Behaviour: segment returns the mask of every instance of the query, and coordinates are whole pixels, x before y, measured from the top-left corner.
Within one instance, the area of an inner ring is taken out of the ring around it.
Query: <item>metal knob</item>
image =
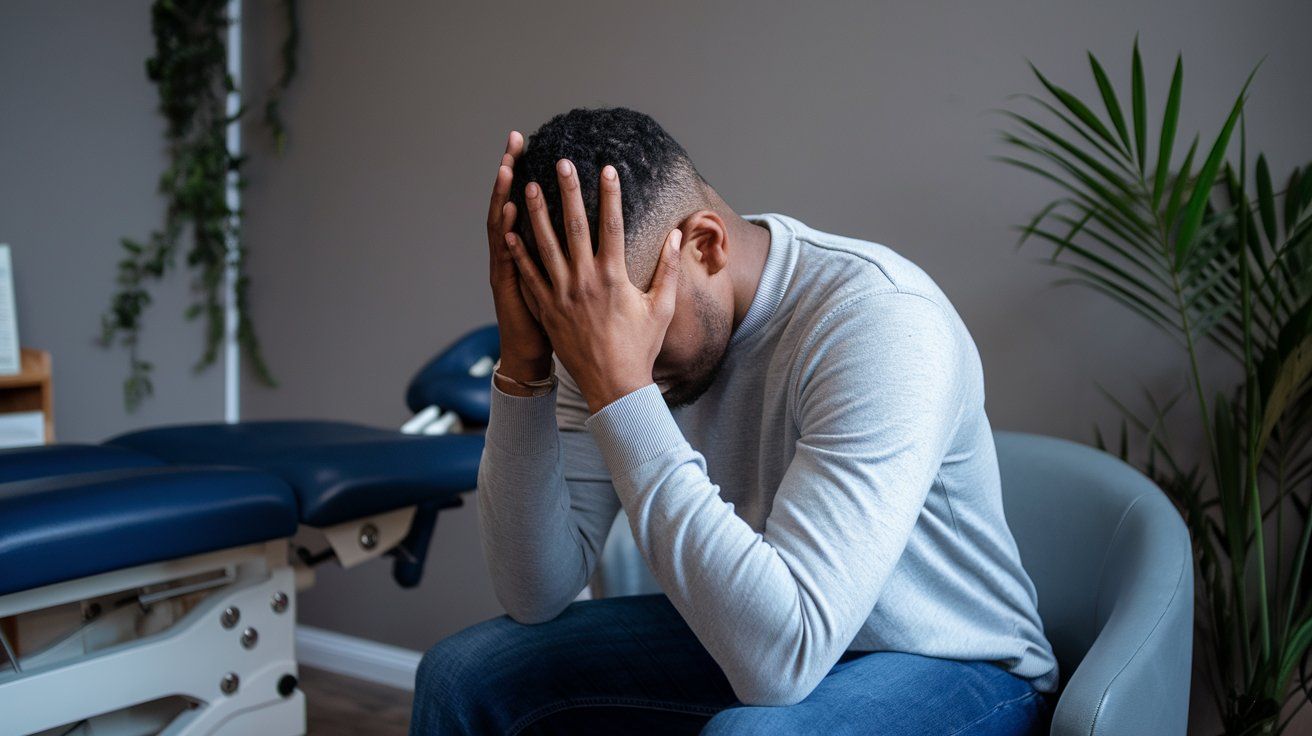
[[[237,673],[229,672],[222,677],[220,684],[220,690],[226,695],[230,695],[237,691],[240,682]]]
[[[226,629],[231,629],[236,626],[240,619],[240,610],[235,605],[224,609],[221,615],[221,624]]]
[[[258,642],[258,631],[252,627],[248,627],[243,632],[240,640],[243,647],[247,649],[252,649]]]
[[[372,550],[378,543],[379,531],[375,525],[370,522],[361,527],[359,537],[359,542],[362,548],[366,550]]]
[[[290,598],[285,592],[279,591],[272,596],[271,603],[271,607],[274,612],[280,614],[285,612],[289,606]]]

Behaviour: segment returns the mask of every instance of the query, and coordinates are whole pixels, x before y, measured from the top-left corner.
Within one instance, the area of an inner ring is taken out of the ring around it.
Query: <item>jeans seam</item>
[[[968,729],[982,722],[1004,708],[1017,704],[1027,699],[1037,698],[1041,695],[1036,691],[1032,691],[1026,694],[1003,702],[998,704],[988,712],[978,717],[974,720],[949,734],[949,736],[957,736],[963,733]]]
[[[507,736],[514,736],[536,721],[549,715],[569,709],[588,706],[627,706],[697,715],[713,715],[724,709],[716,706],[701,706],[638,698],[599,696],[573,698],[543,706],[517,719],[508,730]]]

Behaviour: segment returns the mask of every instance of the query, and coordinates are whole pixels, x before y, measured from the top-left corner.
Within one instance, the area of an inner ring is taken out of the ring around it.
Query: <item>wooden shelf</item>
[[[0,413],[22,411],[41,411],[45,419],[45,434],[47,443],[54,442],[53,389],[52,384],[51,357],[48,352],[29,348],[21,348],[21,370],[18,374],[0,375]]]

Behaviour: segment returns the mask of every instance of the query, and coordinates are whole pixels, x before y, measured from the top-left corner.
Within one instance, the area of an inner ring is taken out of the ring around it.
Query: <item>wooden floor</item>
[[[373,736],[406,736],[408,728],[412,698],[412,693],[319,670],[300,667],[300,687],[307,697],[308,736],[354,736],[358,734]]]

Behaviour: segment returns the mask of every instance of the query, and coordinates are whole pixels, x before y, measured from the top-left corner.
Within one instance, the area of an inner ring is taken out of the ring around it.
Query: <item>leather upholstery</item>
[[[302,523],[319,528],[424,502],[443,502],[474,488],[484,439],[479,435],[412,436],[356,424],[321,421],[261,421],[232,424],[205,424],[162,427],[127,434],[110,440],[109,445],[150,455],[174,464],[232,465],[263,470],[282,478],[297,493]]]
[[[996,434],[1007,515],[1025,565],[1038,590],[1040,613],[1060,664],[1064,688],[1054,715],[1052,733],[1073,736],[1186,734],[1193,636],[1193,559],[1189,534],[1177,510],[1151,481],[1116,458],[1086,446],[1053,438],[1002,432]]]
[[[1025,567],[1036,587],[1044,629],[1058,657],[1062,688],[1050,733],[1060,736],[1178,736],[1186,733],[1193,635],[1193,560],[1189,535],[1176,509],[1151,481],[1118,459],[1092,448],[1056,438],[1000,431],[995,433],[1005,510]],[[597,579],[605,596],[642,594],[661,590],[636,549],[626,518],[621,511],[606,542]]]
[[[118,569],[290,536],[297,527],[296,503],[290,488],[275,477],[249,470],[160,467],[123,467],[99,472],[62,474],[0,484],[0,595]]]
[[[399,555],[394,575],[403,586],[417,585],[438,511],[460,505],[460,494],[475,489],[484,439],[478,434],[415,436],[349,423],[321,421],[278,421],[172,426],[129,433],[101,445],[61,445],[0,451],[0,594],[124,567],[293,535],[298,522],[319,528],[415,505],[420,509]],[[469,369],[481,359],[500,355],[496,325],[472,331],[437,356],[413,378],[406,396],[414,412],[434,404],[457,412],[467,426],[487,424],[490,378],[470,376]]]
[[[127,468],[156,466],[164,464],[159,459],[125,448],[112,448],[82,444],[63,444],[0,450],[0,483],[50,476]]]
[[[495,361],[500,357],[499,334],[495,323],[471,331],[434,357],[415,374],[406,390],[406,402],[409,409],[416,413],[432,405],[455,412],[467,426],[486,426],[490,409],[490,376],[470,376],[469,369],[486,356]]]

